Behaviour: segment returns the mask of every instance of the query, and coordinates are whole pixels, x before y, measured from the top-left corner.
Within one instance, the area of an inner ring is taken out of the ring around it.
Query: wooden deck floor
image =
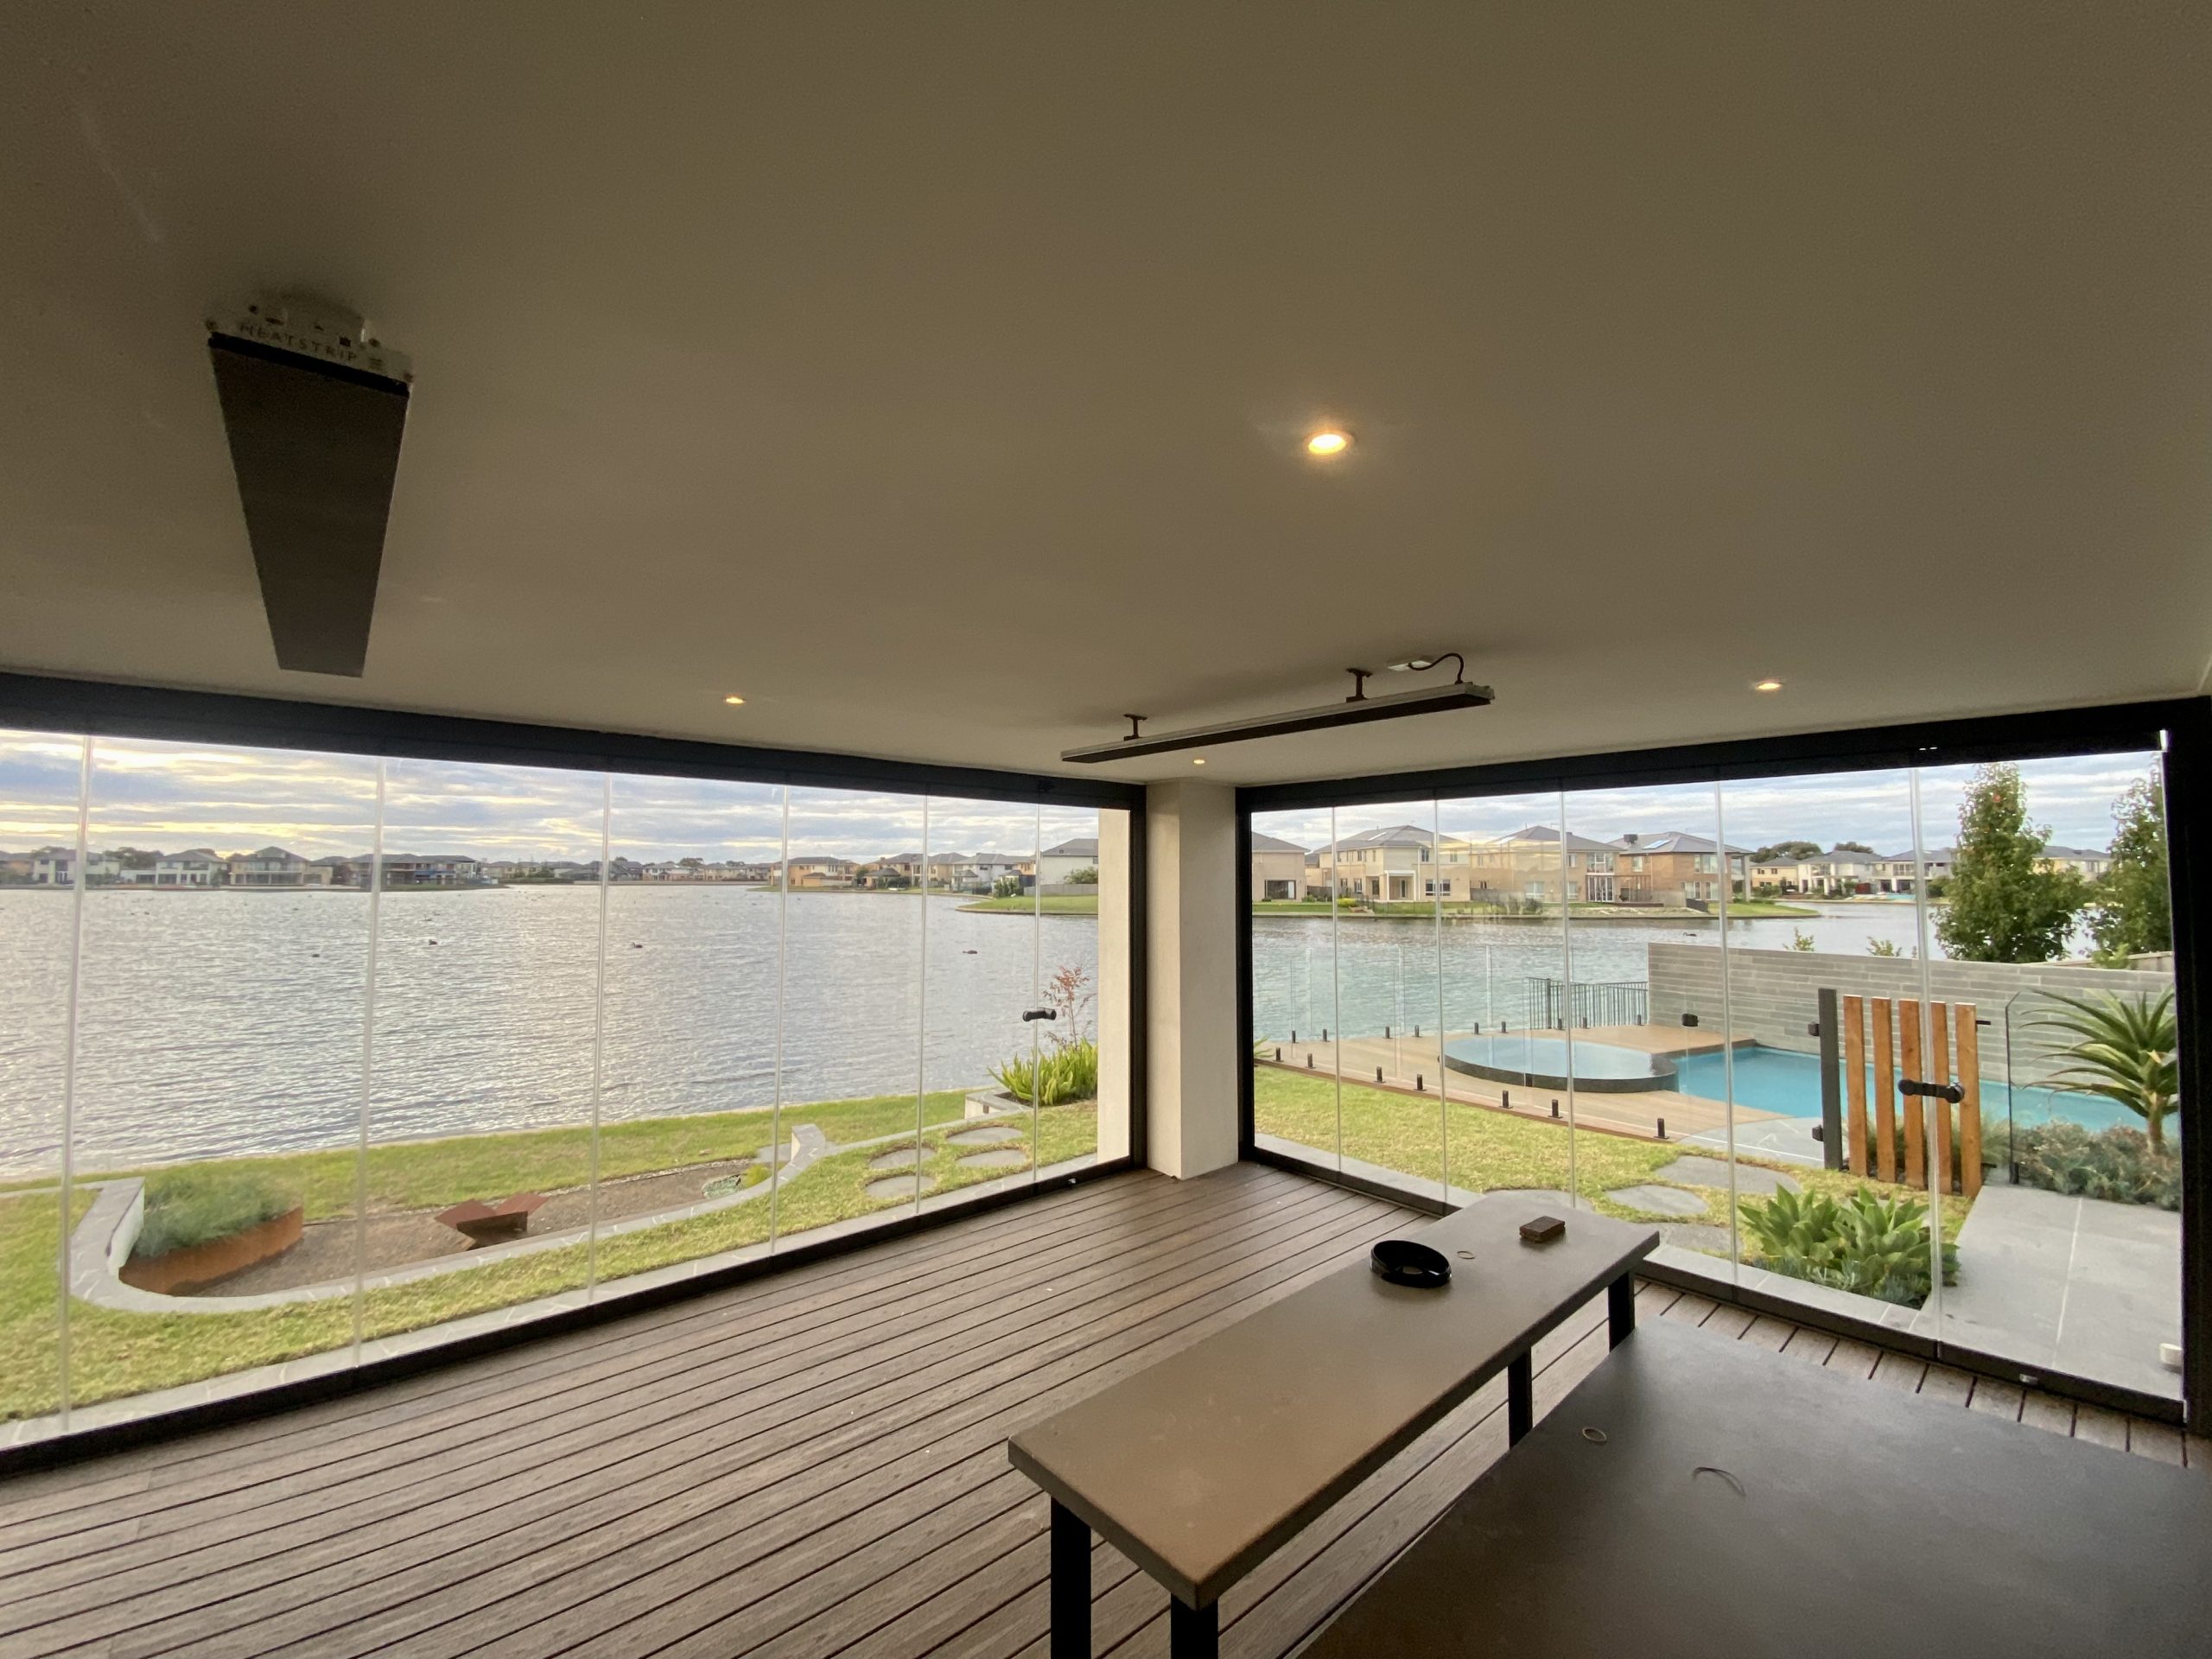
[[[1249,1312],[1415,1219],[1388,1205],[1269,1167],[1246,1165],[1193,1183],[1124,1175],[686,1303],[287,1414],[0,1484],[0,1656],[55,1654],[632,1656],[1044,1656],[1046,1505],[1006,1464],[1002,1440],[1020,1425]],[[1250,1659],[1291,1651],[1504,1449],[1503,1387],[1486,1388],[1238,1587],[1224,1603],[1224,1652]],[[1955,1406],[1999,1414],[2175,1463],[2186,1454],[2177,1432],[1999,1385],[1648,1285],[1640,1308]],[[1134,1659],[1166,1655],[1164,1595],[1103,1545],[1094,1552],[1096,1649]],[[1537,1407],[1544,1410],[1603,1356],[1602,1297],[1538,1349]]]

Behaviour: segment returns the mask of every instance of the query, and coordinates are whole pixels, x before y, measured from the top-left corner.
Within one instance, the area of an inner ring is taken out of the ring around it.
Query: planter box
[[[198,1289],[282,1253],[298,1243],[302,1235],[303,1211],[297,1205],[289,1211],[225,1237],[175,1249],[155,1257],[133,1256],[124,1263],[118,1275],[124,1284],[154,1294],[175,1294]]]

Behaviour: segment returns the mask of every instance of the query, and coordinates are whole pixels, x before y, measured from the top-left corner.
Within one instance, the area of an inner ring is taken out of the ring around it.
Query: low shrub
[[[1743,1224],[1757,1243],[1760,1266],[1778,1273],[1906,1306],[1919,1306],[1930,1292],[1930,1239],[1926,1205],[1904,1198],[1888,1198],[1862,1185],[1842,1204],[1824,1194],[1777,1193],[1770,1201],[1745,1200],[1739,1207]],[[1958,1268],[1957,1249],[1947,1243],[1942,1250],[1944,1283],[1956,1284]]]
[[[1088,1039],[1045,1052],[1033,1064],[1029,1057],[1019,1057],[993,1069],[991,1074],[1005,1090],[1027,1103],[1050,1106],[1096,1098],[1099,1053],[1096,1043]]]
[[[2176,1147],[2153,1146],[2144,1130],[2116,1125],[2094,1133],[2072,1122],[2061,1121],[2018,1129],[2013,1136],[2012,1156],[2021,1183],[2065,1194],[2177,1211],[2180,1205],[2180,1159]]]
[[[146,1179],[143,1218],[132,1254],[151,1259],[182,1249],[225,1238],[283,1215],[297,1206],[301,1200],[264,1173],[202,1165],[156,1173]]]

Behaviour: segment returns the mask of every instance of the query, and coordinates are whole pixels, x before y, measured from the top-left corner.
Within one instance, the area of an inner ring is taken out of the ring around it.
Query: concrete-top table
[[[1376,1276],[1363,1259],[1014,1436],[1009,1460],[1052,1496],[1052,1654],[1057,1659],[1090,1653],[1090,1529],[1098,1532],[1171,1592],[1172,1652],[1180,1659],[1217,1651],[1217,1599],[1252,1567],[1500,1370],[1509,1373],[1509,1434],[1517,1441],[1533,1421],[1531,1347],[1599,1289],[1610,1287],[1611,1337],[1616,1345],[1634,1329],[1633,1268],[1657,1244],[1657,1233],[1520,1193],[1496,1192],[1436,1223],[1404,1230],[1452,1260],[1452,1281],[1438,1289],[1402,1288]],[[1545,1213],[1562,1216],[1567,1231],[1547,1244],[1523,1243],[1520,1224]]]

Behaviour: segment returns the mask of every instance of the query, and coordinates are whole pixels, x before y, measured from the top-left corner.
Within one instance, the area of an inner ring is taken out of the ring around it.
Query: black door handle
[[[1937,1098],[1956,1105],[1963,1101],[1964,1091],[1960,1085],[1954,1084],[1938,1084],[1903,1077],[1897,1084],[1898,1092],[1904,1096]]]
[[[1041,1007],[1024,1011],[1021,1016],[1024,1022],[1030,1022],[1040,1020],[1049,1021],[1056,1020],[1056,1010],[1050,1007]]]

